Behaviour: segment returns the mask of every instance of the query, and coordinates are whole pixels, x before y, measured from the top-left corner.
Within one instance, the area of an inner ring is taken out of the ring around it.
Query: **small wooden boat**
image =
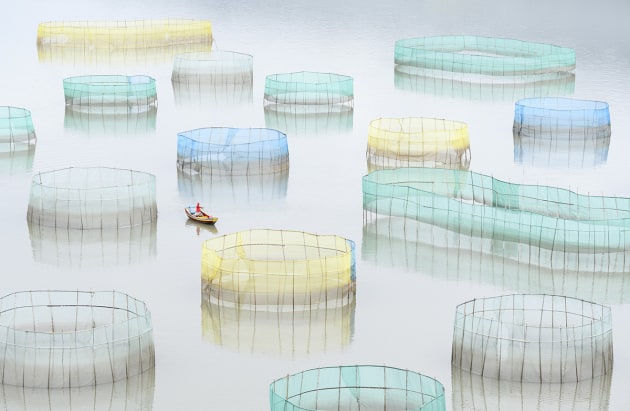
[[[213,224],[218,221],[218,217],[210,215],[209,213],[205,212],[203,208],[199,208],[200,211],[197,212],[195,206],[189,206],[185,207],[185,211],[188,218],[194,221],[206,224]]]

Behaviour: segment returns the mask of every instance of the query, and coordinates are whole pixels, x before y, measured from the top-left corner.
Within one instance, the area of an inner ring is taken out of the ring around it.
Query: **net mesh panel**
[[[285,134],[273,129],[257,128],[232,128],[219,127],[215,128],[204,128],[178,133],[177,162],[178,168],[187,173],[194,173],[216,175],[245,175],[268,174],[282,172],[289,169],[289,157],[287,139]]]
[[[630,222],[630,198],[582,195],[562,188],[534,185],[511,184],[482,174],[469,171],[428,168],[399,168],[373,171],[363,177],[363,207],[366,212],[390,216],[408,217],[467,235],[528,244],[553,250],[581,252],[623,251],[627,248]]]
[[[137,171],[103,167],[70,167],[51,171],[38,173],[33,176],[28,207],[27,220],[32,224],[73,229],[95,229],[127,227],[154,222],[157,218],[156,188],[154,175]]]
[[[525,75],[501,76],[447,72],[439,70],[400,66],[396,66],[394,73],[394,82],[396,89],[422,94],[464,99],[478,101],[514,101],[521,98],[528,97],[567,96],[572,95],[575,90],[575,74],[571,72],[559,72]]]
[[[151,316],[145,304],[123,293],[113,291],[103,292],[63,291],[25,291],[10,294],[0,299],[0,348],[3,354],[0,358],[0,373],[3,384],[47,388],[65,388],[109,383],[141,373],[154,366],[154,351]]]
[[[609,106],[606,102],[573,99],[569,98],[549,97],[547,98],[527,98],[519,100],[515,104],[513,131],[514,145],[514,161],[518,163],[552,167],[556,166],[577,167],[597,166],[606,163],[611,134]]]
[[[456,121],[432,118],[382,118],[371,121],[368,128],[367,158],[369,170],[385,168],[393,168],[411,166],[431,166],[451,168],[468,168],[470,161],[470,145],[467,124]]]
[[[578,299],[554,295],[517,294],[471,300],[458,306],[455,315],[452,352],[452,364],[464,370],[488,377],[515,381],[557,383],[581,381],[611,373],[613,360],[611,312],[609,307]]]
[[[127,113],[131,110],[136,111],[146,111],[157,106],[157,96],[155,79],[142,75],[131,76],[115,75],[87,75],[67,78],[63,80],[66,107],[79,111],[104,111],[121,109],[121,113]]]
[[[354,97],[353,92],[353,78],[345,75],[331,73],[311,72],[302,72],[284,73],[268,75],[265,80],[264,101],[265,105],[272,104],[307,105],[336,105],[341,104],[352,106]]]
[[[504,380],[480,376],[452,366],[452,398],[453,410],[468,411],[476,411],[480,410],[495,411],[508,410],[513,411],[548,410],[572,410],[597,411],[609,409],[612,374],[608,374],[604,376],[577,382],[551,383],[532,383]]]
[[[23,108],[8,106],[0,106],[0,152],[11,151],[17,149],[27,149],[36,142],[36,138],[35,131],[31,116],[31,112]]]
[[[467,235],[405,217],[381,217],[364,223],[361,254],[363,259],[385,268],[395,267],[407,271],[425,273],[443,281],[467,282],[480,285],[490,285],[509,292],[536,293],[550,293],[611,304],[622,304],[630,302],[630,279],[627,274],[630,270],[630,250],[593,252],[589,250],[582,252],[568,252],[543,248],[528,244]]]
[[[395,42],[395,64],[399,65],[453,72],[494,75],[508,75],[531,74],[552,72],[569,71],[575,68],[575,51],[569,48],[546,44],[510,39],[473,36],[438,36],[403,39]]]
[[[296,231],[258,229],[238,232],[207,240],[202,245],[202,266],[201,273],[203,288],[210,298],[224,305],[288,307],[303,307],[326,306],[332,304],[347,304],[353,300],[355,287],[355,246],[353,241],[333,235],[319,235]]]
[[[354,316],[356,304],[354,298],[350,303],[337,305],[333,304],[323,308],[275,310],[251,310],[233,306],[226,306],[212,301],[206,295],[202,295],[202,335],[205,340],[219,346],[243,353],[256,353],[288,356],[292,358],[316,354],[341,351],[351,343],[354,332]]]
[[[173,83],[188,83],[192,84],[211,83],[223,85],[238,84],[245,83],[250,85],[253,81],[253,57],[247,54],[230,51],[213,50],[215,51],[186,53],[175,56],[174,61],[171,79]]]
[[[104,21],[74,21],[46,22],[39,24],[37,36],[38,56],[40,62],[77,64],[142,63],[171,63],[174,56],[181,53],[199,51],[210,51],[213,42],[211,22],[202,20],[174,19],[164,20]]]
[[[186,53],[175,56],[171,78],[176,104],[190,105],[194,106],[207,105],[241,104],[251,103],[253,94],[253,59],[251,55],[229,51],[215,51]]]
[[[388,410],[445,411],[444,387],[440,382],[430,377],[410,371],[383,366],[361,365],[359,366],[342,366],[313,369],[290,375],[272,382],[270,386],[270,411],[345,410]]]

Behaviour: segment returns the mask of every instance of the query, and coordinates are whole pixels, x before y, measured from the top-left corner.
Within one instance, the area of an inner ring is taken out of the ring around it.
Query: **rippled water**
[[[626,273],[599,274],[587,271],[578,277],[493,254],[493,245],[447,236],[422,226],[412,233],[404,232],[396,221],[375,223],[362,217],[361,177],[368,171],[365,156],[368,122],[379,117],[427,116],[468,122],[471,142],[470,169],[508,181],[564,186],[583,193],[630,196],[627,178],[630,124],[630,31],[626,23],[630,5],[624,1],[480,1],[447,0],[374,2],[348,1],[290,2],[204,1],[100,2],[68,0],[60,4],[30,0],[10,3],[2,14],[0,104],[30,108],[38,137],[35,151],[11,155],[0,152],[0,260],[2,264],[1,294],[27,289],[118,289],[145,301],[153,313],[156,350],[155,379],[76,395],[75,409],[85,409],[80,400],[97,398],[95,410],[127,403],[127,409],[182,410],[268,410],[268,386],[272,380],[304,369],[341,364],[378,364],[411,369],[436,378],[446,386],[448,409],[481,404],[494,409],[550,409],[624,409],[630,398],[625,382],[630,378],[630,334],[624,325],[630,318]],[[613,378],[570,387],[514,386],[476,380],[451,372],[450,357],[454,306],[472,298],[514,292],[562,293],[612,305],[615,358]],[[200,252],[203,239],[250,228],[291,229],[344,236],[357,242],[357,294],[355,303],[335,312],[253,317],[214,307],[200,296]],[[37,24],[42,21],[190,17],[212,20],[216,47],[254,55],[254,89],[220,101],[202,101],[188,90],[171,88],[171,61],[96,66],[38,62],[36,43]],[[156,174],[159,217],[155,226],[70,239],[66,231],[42,230],[27,225],[26,216],[31,172],[70,166],[114,166],[146,171]],[[578,57],[575,75],[530,85],[466,83],[442,78],[410,78],[393,70],[394,42],[400,38],[445,34],[470,34],[546,42],[574,48]],[[176,171],[176,133],[205,126],[272,127],[288,131],[291,171],[270,179],[237,178],[208,185]],[[606,147],[587,147],[569,162],[529,162],[516,154],[512,134],[514,99],[533,94],[549,94],[609,102],[613,135]],[[158,109],[139,117],[92,117],[65,111],[62,84],[64,76],[101,73],[151,75],[157,79]],[[354,111],[299,117],[263,109],[262,96],[265,74],[303,70],[332,72],[353,76],[355,83]],[[64,409],[68,397],[45,401],[48,394],[4,390],[0,409],[54,409]],[[181,208],[200,200],[221,217],[215,228],[188,224]]]

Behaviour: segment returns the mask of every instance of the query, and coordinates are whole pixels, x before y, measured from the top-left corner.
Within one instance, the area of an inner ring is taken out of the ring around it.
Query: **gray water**
[[[38,137],[34,155],[0,158],[0,260],[2,264],[1,294],[30,289],[118,289],[146,302],[152,310],[156,351],[155,381],[110,394],[86,393],[88,399],[96,398],[95,410],[126,403],[127,409],[180,410],[268,410],[268,385],[274,379],[306,369],[341,364],[377,364],[409,369],[434,377],[445,385],[448,410],[466,403],[485,404],[491,410],[501,400],[501,409],[625,409],[630,400],[626,384],[630,375],[629,297],[623,276],[603,278],[591,274],[584,281],[520,264],[505,264],[466,248],[459,251],[401,236],[398,225],[363,223],[361,178],[367,171],[365,156],[368,122],[379,117],[425,116],[463,121],[469,124],[472,158],[469,169],[508,181],[563,186],[583,193],[630,196],[627,172],[630,125],[630,57],[629,3],[623,0],[602,2],[580,1],[449,0],[368,2],[357,1],[280,2],[214,1],[23,1],[6,3],[0,16],[0,104],[30,108]],[[515,99],[525,96],[502,85],[482,87],[437,81],[414,90],[395,82],[393,58],[394,42],[402,38],[445,34],[470,34],[545,42],[574,48],[578,57],[574,80],[553,90],[569,97],[609,102],[613,134],[604,161],[592,161],[593,153],[584,152],[585,160],[552,166],[515,163],[512,126]],[[612,305],[615,358],[613,378],[576,387],[512,387],[474,384],[450,370],[452,324],[456,305],[471,298],[514,292],[558,292]],[[200,252],[203,239],[250,228],[277,228],[343,236],[357,243],[357,292],[355,304],[345,311],[284,317],[240,315],[203,305],[200,293]],[[254,55],[254,83],[251,96],[238,104],[190,104],[176,100],[170,80],[171,63],[125,66],[90,66],[38,63],[36,44],[37,23],[45,21],[100,19],[123,20],[170,17],[202,18],[212,20],[215,47]],[[117,166],[156,174],[159,217],[156,226],[140,232],[121,232],[110,238],[66,239],[63,233],[29,231],[26,217],[31,173],[69,166]],[[176,172],[176,133],[207,126],[260,127],[287,127],[291,165],[289,173],[272,182],[240,181],[234,185],[203,186]],[[74,74],[149,74],[157,79],[159,109],[138,123],[86,121],[65,113],[62,79]],[[302,70],[332,72],[353,76],[356,85],[353,116],[303,121],[265,116],[262,100],[265,75]],[[187,223],[181,207],[200,200],[221,218],[215,230]],[[5,393],[0,409],[25,409],[20,394]],[[41,400],[39,409],[54,409],[51,401]]]

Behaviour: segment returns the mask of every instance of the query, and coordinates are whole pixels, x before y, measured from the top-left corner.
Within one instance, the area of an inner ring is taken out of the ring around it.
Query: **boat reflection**
[[[424,273],[450,281],[467,281],[499,287],[507,291],[563,295],[601,303],[626,303],[630,301],[630,279],[626,274],[630,268],[630,251],[604,252],[567,252],[551,250],[522,243],[517,243],[478,237],[474,237],[401,217],[383,217],[363,224],[362,259],[383,266]]]
[[[152,368],[144,373],[108,384],[62,389],[54,389],[30,388],[6,385],[0,385],[0,411],[85,411],[89,410],[98,411],[125,411],[129,410],[148,411],[153,410],[153,403],[155,383],[155,369]]]
[[[58,228],[37,224],[28,224],[30,238],[34,261],[61,267],[77,268],[88,267],[101,267],[134,264],[152,259],[156,257],[157,229],[157,221],[150,223],[129,227],[105,229],[80,229]]]
[[[285,355],[295,357],[342,350],[352,342],[354,331],[354,318],[356,302],[354,294],[350,294],[351,302],[332,304],[327,307],[304,309],[266,310],[248,309],[233,305],[216,304],[206,293],[201,292],[202,337],[205,341],[240,352]]]
[[[452,402],[454,411],[473,411],[477,410],[498,411],[553,410],[558,411],[589,410],[596,411],[609,409],[610,390],[612,374],[597,378],[578,382],[552,383],[525,383],[495,379],[472,374],[457,367],[452,367]]]

